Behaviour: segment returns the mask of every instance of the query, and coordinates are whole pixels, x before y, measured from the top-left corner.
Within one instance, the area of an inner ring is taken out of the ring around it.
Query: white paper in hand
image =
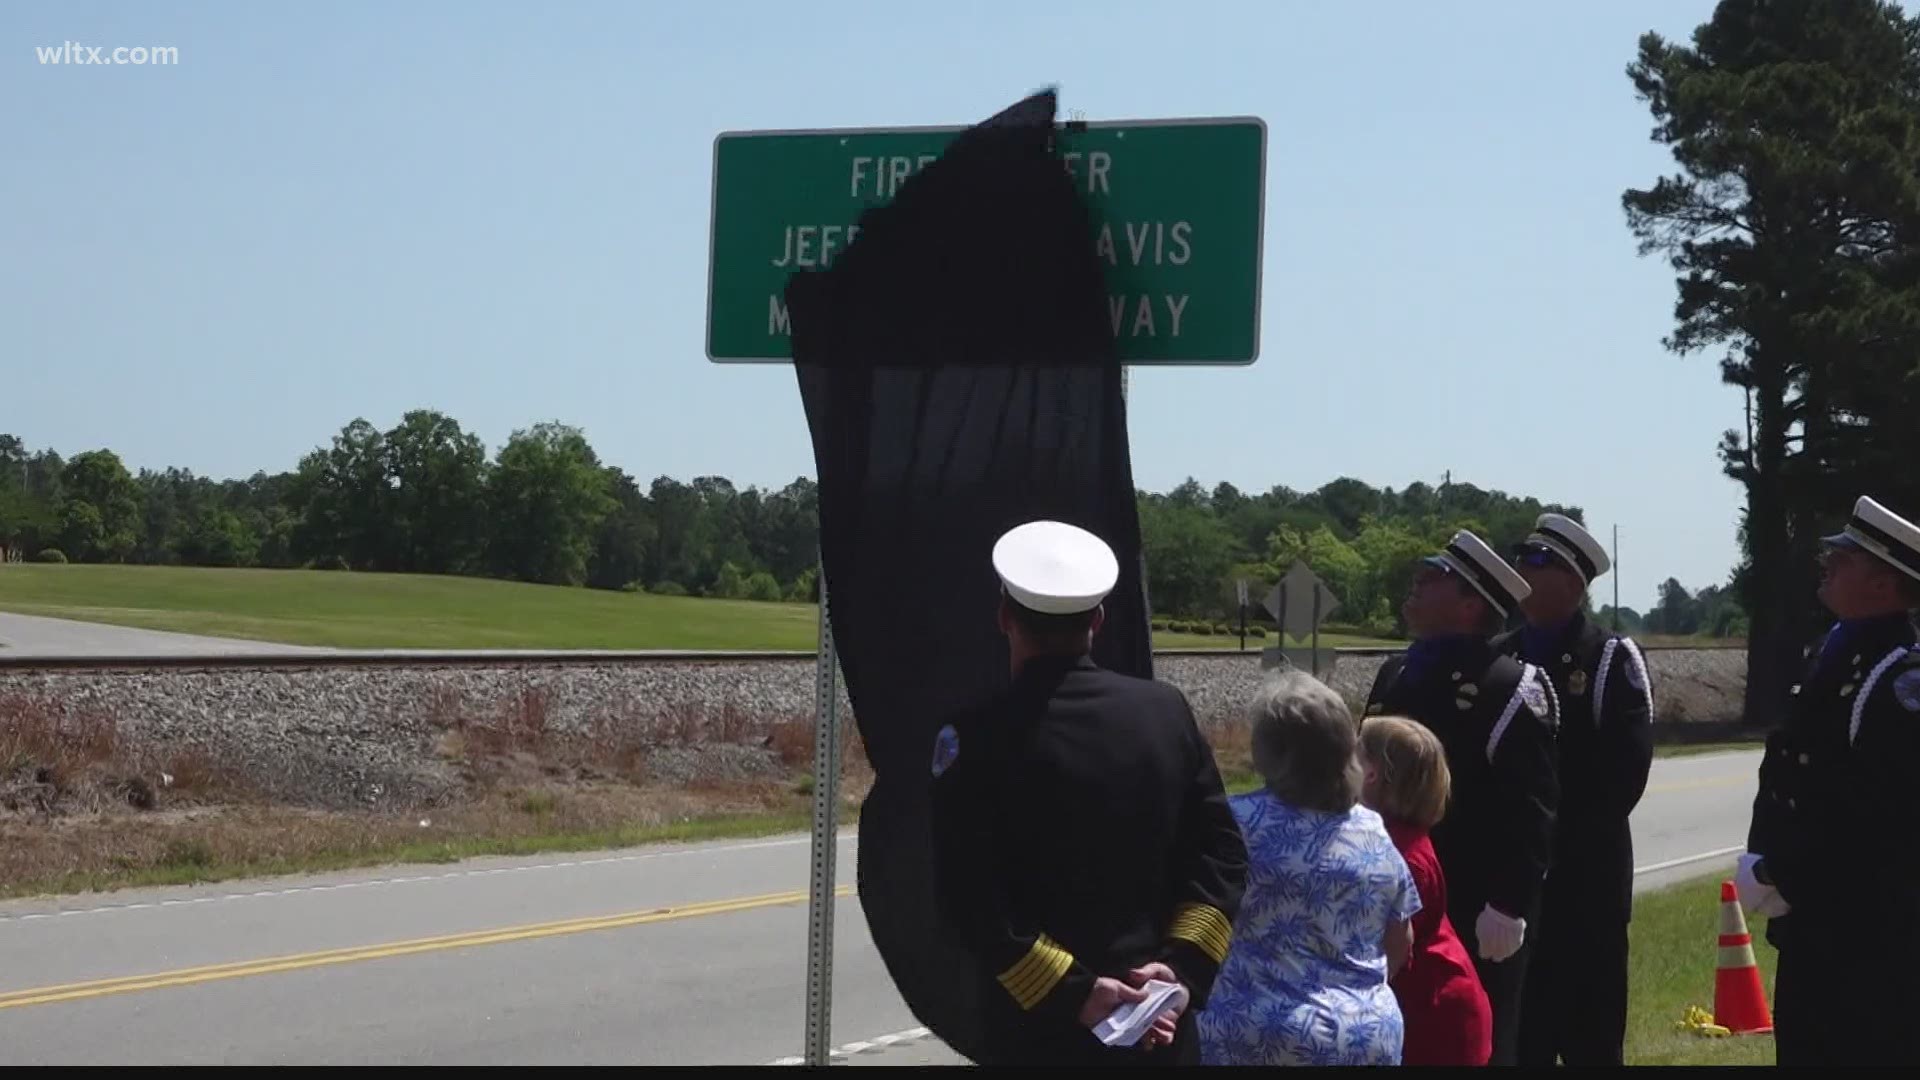
[[[1124,1004],[1094,1027],[1094,1033],[1107,1046],[1131,1047],[1137,1043],[1152,1026],[1155,1019],[1168,1010],[1183,1008],[1188,1000],[1188,992],[1184,986],[1159,980],[1150,980],[1142,988],[1148,996],[1138,1003]]]

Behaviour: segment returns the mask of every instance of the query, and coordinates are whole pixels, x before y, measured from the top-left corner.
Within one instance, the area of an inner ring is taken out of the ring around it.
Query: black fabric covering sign
[[[995,623],[1000,591],[990,552],[1002,532],[1029,519],[1049,518],[1086,526],[1112,545],[1123,569],[1093,655],[1110,670],[1152,676],[1138,524],[1118,361],[1091,219],[1055,145],[1054,96],[1040,93],[958,136],[943,155],[907,182],[891,204],[865,214],[858,239],[825,270],[796,275],[787,287],[795,365],[816,456],[822,555],[832,630],[858,727],[877,777],[859,818],[858,889],[871,932],[902,996],[923,1024],[963,1055],[978,1047],[978,984],[971,961],[939,925],[931,881],[929,814],[934,736],[951,714],[1003,689],[1010,680],[1007,646]]]

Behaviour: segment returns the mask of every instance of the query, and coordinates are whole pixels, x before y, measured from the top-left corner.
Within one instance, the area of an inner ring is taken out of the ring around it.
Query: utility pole
[[[1615,633],[1619,633],[1621,629],[1620,598],[1620,582],[1618,548],[1619,529],[1616,523],[1613,527],[1613,585],[1614,591],[1613,614],[1613,629]]]

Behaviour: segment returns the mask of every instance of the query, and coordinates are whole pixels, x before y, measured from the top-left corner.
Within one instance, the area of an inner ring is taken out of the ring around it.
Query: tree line
[[[66,460],[52,450],[30,451],[16,436],[0,435],[0,544],[39,560],[240,567],[305,568],[485,576],[549,584],[777,601],[814,598],[816,489],[803,477],[778,490],[738,489],[724,477],[656,478],[645,488],[626,471],[601,461],[580,429],[547,422],[517,431],[490,458],[479,439],[443,413],[415,409],[386,431],[358,418],[288,471],[220,482],[176,468],[130,472],[113,450],[90,450]]]
[[[1747,712],[1754,717],[1776,716],[1800,667],[1801,650],[1832,618],[1816,604],[1818,539],[1844,521],[1857,495],[1870,494],[1912,517],[1920,510],[1920,223],[1920,18],[1880,0],[1724,0],[1685,44],[1646,33],[1626,74],[1654,120],[1650,138],[1672,151],[1676,171],[1622,195],[1628,225],[1643,255],[1663,254],[1676,273],[1675,329],[1663,344],[1678,355],[1705,351],[1718,357],[1723,380],[1745,394],[1745,423],[1723,434],[1717,448],[1727,474],[1745,488],[1741,559],[1731,589],[1750,619]]]
[[[1449,479],[1437,486],[1418,481],[1398,491],[1343,476],[1309,493],[1280,487],[1249,495],[1224,482],[1209,491],[1192,478],[1165,494],[1141,493],[1138,498],[1153,610],[1235,623],[1239,615],[1237,582],[1249,582],[1250,619],[1271,624],[1261,600],[1297,560],[1306,563],[1332,590],[1339,605],[1326,626],[1378,636],[1401,637],[1406,629],[1399,610],[1421,558],[1441,549],[1459,529],[1470,529],[1502,553],[1526,538],[1542,513],[1560,513],[1585,523],[1581,508],[1481,488]],[[1632,632],[1719,636],[1743,635],[1747,624],[1736,600],[1721,586],[1708,586],[1697,595],[1715,606],[1716,618],[1699,615],[1692,595],[1675,580],[1668,580],[1691,617],[1672,620],[1659,605],[1644,616],[1623,604],[1616,619],[1613,607],[1588,597],[1588,614]]]
[[[236,567],[304,568],[486,576],[549,584],[768,601],[815,600],[817,487],[803,476],[776,490],[737,486],[724,477],[655,478],[644,487],[624,469],[602,462],[581,430],[552,422],[517,431],[491,457],[478,438],[444,413],[416,409],[386,431],[358,418],[285,472],[219,482],[178,468],[131,472],[111,449],[89,450],[69,459],[0,434],[0,545],[40,560]],[[1383,636],[1401,633],[1398,607],[1419,558],[1436,550],[1458,529],[1471,528],[1499,547],[1520,541],[1543,511],[1580,516],[1579,509],[1452,482],[1393,490],[1342,477],[1308,493],[1277,486],[1255,495],[1190,479],[1166,493],[1137,494],[1152,606],[1159,615],[1213,624],[1238,621],[1236,581],[1249,580],[1255,623],[1271,624],[1258,602],[1296,560],[1306,562],[1340,598],[1333,625]],[[1730,626],[1692,617],[1684,633],[1728,632]]]

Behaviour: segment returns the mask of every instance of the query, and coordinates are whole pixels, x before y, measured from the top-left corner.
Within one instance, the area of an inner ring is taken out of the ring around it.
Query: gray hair
[[[1344,813],[1359,801],[1364,776],[1356,755],[1357,729],[1348,706],[1337,693],[1305,672],[1288,668],[1266,680],[1251,706],[1251,755],[1270,792],[1289,805],[1331,813]]]

